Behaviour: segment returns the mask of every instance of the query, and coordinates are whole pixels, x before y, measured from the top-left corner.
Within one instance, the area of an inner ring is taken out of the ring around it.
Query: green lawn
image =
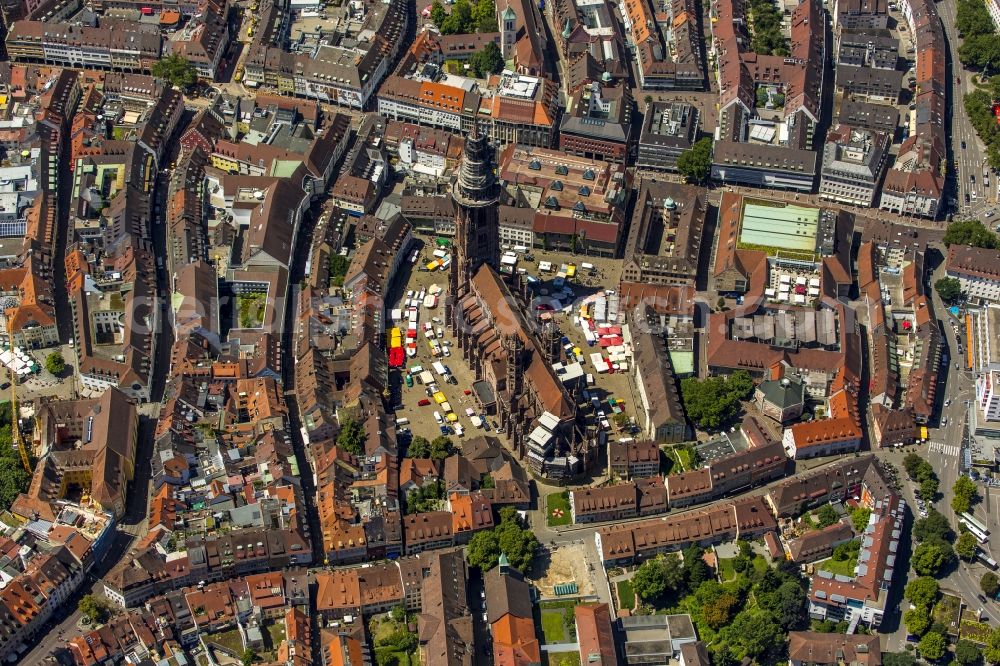
[[[541,612],[541,622],[544,639],[544,643],[549,644],[561,643],[565,642],[565,633],[564,616],[561,609],[555,609],[549,610],[543,609]]]
[[[829,572],[847,577],[855,577],[855,568],[857,564],[857,559],[853,558],[846,560],[836,560],[831,558],[822,562],[819,568]]]
[[[562,492],[549,494],[546,499],[546,515],[547,523],[549,527],[569,525],[572,523],[572,518],[567,490]],[[553,513],[557,509],[562,511],[562,516],[554,516]]]
[[[691,452],[688,448],[677,448],[675,451],[677,455],[677,459],[680,464],[683,471],[688,471],[693,467]]]
[[[263,323],[263,319],[265,312],[266,293],[249,293],[236,296],[237,309],[239,317],[239,324],[241,328],[259,328]]]
[[[237,629],[232,629],[206,636],[206,643],[214,643],[230,652],[237,657],[242,654],[244,648],[241,636]]]
[[[617,591],[621,607],[631,609],[635,607],[635,594],[630,580],[624,580],[617,583]]]
[[[579,656],[578,652],[563,652],[559,653],[547,653],[549,666],[580,666]]]
[[[728,581],[734,579],[736,576],[736,572],[733,565],[733,558],[720,558],[718,560],[720,573],[723,581]]]
[[[270,648],[275,651],[286,638],[286,634],[284,622],[280,621],[275,621],[267,624],[266,627],[267,634],[270,638]]]

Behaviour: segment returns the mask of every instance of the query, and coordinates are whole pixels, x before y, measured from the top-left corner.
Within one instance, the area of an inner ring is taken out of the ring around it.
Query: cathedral
[[[466,140],[465,151],[452,192],[456,219],[456,239],[450,277],[450,291],[445,313],[456,336],[461,354],[476,376],[471,395],[483,412],[496,418],[502,431],[509,437],[514,451],[534,474],[555,480],[568,479],[587,470],[597,459],[596,434],[586,432],[577,410],[582,382],[566,386],[551,365],[560,359],[560,334],[550,314],[540,321],[525,313],[515,293],[520,287],[518,276],[511,276],[511,286],[499,272],[499,232],[498,207],[501,190],[492,166],[494,150],[485,136],[474,129]]]

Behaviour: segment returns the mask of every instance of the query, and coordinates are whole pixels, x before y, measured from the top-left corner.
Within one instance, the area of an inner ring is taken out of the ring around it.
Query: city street
[[[949,45],[950,67],[948,71],[952,90],[951,103],[951,137],[952,159],[957,165],[957,190],[955,195],[963,216],[979,218],[996,204],[997,177],[990,178],[990,188],[983,188],[983,169],[986,162],[986,151],[970,122],[963,103],[963,96],[974,89],[971,72],[964,71],[958,57],[960,42],[955,24],[957,11],[955,3],[944,2],[937,5],[939,13]],[[964,200],[966,193],[970,198],[970,205],[966,206]],[[964,140],[965,148],[961,148]]]

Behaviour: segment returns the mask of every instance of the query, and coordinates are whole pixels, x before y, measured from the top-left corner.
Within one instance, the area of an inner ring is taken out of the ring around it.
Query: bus
[[[970,513],[966,512],[961,514],[961,517],[968,525],[976,527],[980,532],[988,536],[990,533],[986,525],[977,519]]]
[[[987,535],[982,532],[975,526],[963,518],[961,522],[965,524],[969,532],[973,534],[981,544],[985,544],[988,540]]]
[[[996,570],[998,566],[997,562],[981,549],[977,549],[977,557],[980,561],[991,569]]]

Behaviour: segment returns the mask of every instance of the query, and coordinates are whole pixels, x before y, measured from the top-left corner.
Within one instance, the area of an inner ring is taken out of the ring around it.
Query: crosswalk
[[[957,456],[960,452],[960,447],[955,445],[949,445],[933,442],[929,444],[929,452],[938,453],[949,456]]]

